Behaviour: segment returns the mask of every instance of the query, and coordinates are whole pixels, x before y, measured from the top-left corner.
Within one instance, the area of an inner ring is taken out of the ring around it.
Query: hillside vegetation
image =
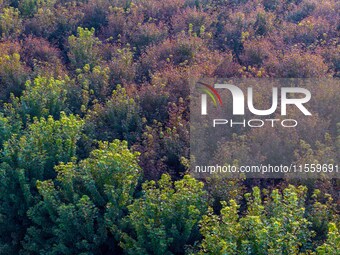
[[[148,254],[163,255],[178,254],[245,255],[340,255],[339,179],[225,179],[214,176],[203,181],[194,179],[188,172],[190,138],[189,117],[190,79],[204,77],[245,78],[340,78],[340,2],[336,0],[122,0],[1,0],[0,8],[0,254],[9,255],[69,255]],[[325,86],[315,94],[317,113],[297,129],[285,131],[272,128],[236,131],[223,146],[233,151],[224,158],[227,164],[276,163],[321,163],[325,161],[335,164],[340,163],[340,88]]]

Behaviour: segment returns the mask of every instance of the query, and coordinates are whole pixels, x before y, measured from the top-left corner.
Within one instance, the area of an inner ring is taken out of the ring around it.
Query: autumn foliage
[[[339,222],[339,179],[333,179],[226,179],[213,176],[203,181],[197,180],[188,174],[190,155],[190,79],[204,77],[231,78],[340,78],[340,6],[337,0],[142,0],[17,0],[5,0],[0,3],[0,254],[66,254],[157,254],[297,255],[340,255]],[[316,114],[301,127],[288,131],[273,129],[236,130],[229,133],[230,139],[218,145],[226,149],[214,155],[228,163],[271,163],[340,162],[340,90],[323,84],[317,91],[312,107]]]

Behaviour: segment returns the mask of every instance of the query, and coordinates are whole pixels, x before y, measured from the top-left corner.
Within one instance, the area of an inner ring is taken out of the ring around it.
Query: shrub
[[[22,28],[22,21],[19,16],[20,12],[16,9],[9,7],[10,8],[6,8],[2,9],[2,11],[0,15],[0,33],[3,39],[4,38],[9,39],[13,39],[17,37],[21,32]]]
[[[196,58],[200,51],[204,51],[204,53],[206,49],[202,39],[195,37],[188,37],[183,34],[181,34],[173,40],[167,39],[162,44],[149,47],[144,54],[140,57],[140,62],[137,69],[139,79],[145,78],[150,79],[151,74],[157,70],[159,70],[170,64],[182,66],[191,65],[195,63]]]
[[[21,14],[24,16],[33,16],[36,12],[38,8],[38,4],[36,0],[23,0],[19,2],[19,7],[18,5]]]
[[[242,54],[240,58],[242,60],[242,64],[245,66],[261,66],[266,62],[270,61],[274,56],[273,51],[274,51],[273,46],[270,41],[264,40],[257,40],[253,41],[246,41],[243,45],[244,49]]]
[[[198,222],[206,210],[205,191],[203,191],[203,183],[199,182],[187,175],[181,180],[172,183],[169,175],[163,175],[159,181],[157,186],[154,181],[147,182],[143,184],[143,196],[139,199],[135,200],[133,204],[128,207],[130,212],[127,220],[136,234],[136,236],[125,233],[123,237],[123,241],[122,246],[127,254],[178,254],[183,253],[187,245],[193,245],[198,237]]]
[[[110,71],[108,67],[94,66],[92,69],[88,63],[81,69],[77,69],[78,74],[76,78],[77,83],[79,83],[84,93],[88,93],[88,103],[92,103],[96,101],[100,101],[101,102],[105,101],[107,97],[111,92],[109,81],[110,77]]]
[[[229,254],[234,255],[238,254],[237,242],[240,235],[241,226],[238,222],[238,211],[239,207],[234,200],[231,200],[228,205],[224,202],[221,203],[223,207],[221,210],[221,215],[219,216],[213,214],[212,208],[209,208],[208,214],[203,216],[203,218],[201,221],[201,233],[204,237],[203,241],[201,245],[202,249],[201,248],[200,254]],[[212,233],[217,233],[215,235]]]
[[[340,247],[340,242],[339,231],[335,223],[329,223],[328,237],[325,243],[317,248],[317,254],[320,255],[337,254],[340,252],[339,245]]]
[[[61,58],[62,55],[60,50],[54,47],[46,40],[42,38],[38,38],[30,36],[24,39],[22,49],[20,50],[23,62],[27,64],[32,70],[31,75],[33,77],[39,76],[58,77],[66,77],[66,70],[65,66],[63,66]]]
[[[156,24],[154,23],[149,22],[142,24],[138,24],[133,31],[130,36],[130,40],[133,46],[137,47],[139,53],[143,51],[147,46],[151,45],[154,45],[161,42],[162,40],[166,38],[168,31],[168,30],[167,26],[163,23]]]
[[[176,15],[172,17],[171,22],[173,33],[179,33],[183,31],[187,32],[190,28],[190,32],[198,36],[203,36],[206,31],[210,31],[213,27],[213,22],[214,22],[216,18],[214,14],[212,13],[208,13],[201,11],[200,11],[195,8],[186,8],[186,9]]]
[[[25,39],[21,52],[21,55],[25,63],[32,68],[37,64],[50,63],[56,65],[61,65],[60,57],[61,57],[60,51],[54,47],[46,40],[42,38],[38,38],[30,36]]]
[[[28,71],[24,64],[20,60],[20,56],[18,53],[14,53],[10,55],[0,55],[0,75],[1,79],[0,84],[0,100],[7,101],[11,93],[17,96],[19,96],[24,87],[25,82],[28,77]]]
[[[280,62],[274,63],[270,63],[268,68],[274,72],[276,77],[281,78],[316,78],[325,77],[328,70],[327,66],[324,62],[323,58],[317,55],[309,53],[305,53],[300,51],[294,50],[294,51],[284,54],[283,58],[278,60]],[[274,69],[271,68],[274,67]]]
[[[54,178],[56,174],[53,167],[60,162],[67,162],[72,160],[75,155],[76,149],[76,145],[82,125],[82,121],[72,115],[68,117],[62,113],[61,120],[55,121],[51,116],[47,119],[35,120],[21,136],[14,134],[4,145],[2,152],[2,162],[0,166],[0,192],[0,214],[5,216],[6,220],[1,222],[0,234],[1,238],[0,243],[0,250],[6,254],[18,254],[22,244],[23,239],[27,229],[31,223],[27,216],[28,209],[37,203],[39,197],[36,187],[36,181]]]
[[[53,7],[57,1],[55,0],[46,0],[42,1],[34,0],[21,0],[20,2],[19,0],[19,5],[18,7],[21,14],[26,17],[32,17],[40,8],[40,10],[44,8],[53,8]]]
[[[141,88],[139,92],[139,103],[141,108],[141,112],[146,119],[149,124],[152,124],[154,120],[158,121],[159,122],[163,122],[167,120],[169,115],[168,112],[168,106],[169,96],[164,93],[159,93],[159,87],[157,86],[146,86]]]
[[[28,34],[32,34],[36,36],[40,36],[45,38],[48,39],[52,34],[52,33],[56,31],[58,24],[58,20],[55,14],[55,10],[54,9],[48,8],[44,9],[40,8],[41,9],[38,9],[36,14],[32,18],[27,20],[25,24],[25,33]]]
[[[144,127],[144,131],[141,138],[141,143],[136,145],[136,149],[141,152],[140,163],[145,171],[145,177],[148,179],[158,179],[162,173],[166,171],[176,177],[180,176],[186,170],[186,166],[182,163],[189,158],[189,124],[185,113],[187,105],[181,97],[177,103],[169,103],[168,108],[169,119],[166,125],[156,121],[153,121],[152,125],[147,125]]]
[[[228,52],[224,55],[223,56],[223,60],[216,68],[213,75],[215,75],[220,78],[237,77],[238,77],[239,73],[239,71],[241,68],[240,64],[237,63],[233,58],[232,54]]]
[[[102,30],[103,34],[108,38],[110,37],[115,40],[119,39],[124,34],[126,25],[127,25],[127,19],[124,14],[124,10],[116,8],[116,9],[111,10],[111,11],[108,16],[108,22],[107,26],[103,27]]]
[[[169,22],[171,17],[175,15],[184,5],[185,4],[185,0],[174,0],[163,2],[165,1],[161,2],[156,0],[148,0],[143,3],[136,3],[137,7],[142,11],[144,15],[146,20],[150,18],[167,22]]]
[[[65,46],[65,42],[69,36],[77,32],[77,27],[79,26],[80,22],[84,15],[80,8],[78,6],[66,5],[68,6],[58,5],[54,8],[39,8],[37,12],[32,19],[27,20],[26,24],[25,29],[26,34],[33,34],[40,37],[41,36],[56,44],[62,50],[66,51],[67,46]]]
[[[128,47],[120,47],[116,48],[116,47],[112,49],[111,54],[112,54],[109,60],[108,65],[110,69],[111,73],[109,74],[111,75],[110,79],[112,84],[110,85],[113,86],[119,84],[126,84],[132,82],[135,78],[136,67],[136,63],[134,61],[134,55],[132,50]]]
[[[2,151],[4,143],[13,135],[18,134],[20,134],[22,127],[21,122],[16,119],[15,117],[11,116],[6,116],[2,113],[0,113],[0,148]]]
[[[83,18],[81,22],[83,27],[92,28],[99,30],[101,27],[106,25],[108,21],[107,18],[108,16],[110,3],[106,0],[91,0],[86,2],[82,7],[84,14]]]
[[[151,85],[157,88],[161,91],[166,95],[168,95],[170,101],[174,101],[181,97],[182,98],[188,98],[190,91],[188,77],[188,73],[187,69],[179,67],[180,68],[171,66],[173,65],[169,65],[165,67],[165,68],[155,72],[151,78]]]
[[[334,216],[336,216],[336,208],[332,197],[330,194],[331,190],[326,188],[328,192],[323,194],[317,187],[317,183],[318,181],[314,179],[316,181],[316,185],[310,188],[314,189],[313,193],[311,197],[311,202],[312,204],[308,212],[308,218],[312,225],[312,229],[315,233],[313,240],[313,248],[316,248],[322,244],[327,239],[328,229],[329,224],[335,221]],[[328,185],[329,180],[324,179],[320,181],[324,184]],[[307,182],[312,180],[310,179],[306,179]],[[319,186],[324,189],[325,187]]]
[[[75,155],[76,147],[76,142],[79,137],[79,134],[82,128],[83,122],[73,115],[67,116],[63,112],[61,115],[60,120],[54,120],[52,116],[50,116],[46,119],[42,117],[39,122],[38,119],[34,117],[34,122],[28,126],[28,129],[23,136],[19,137],[14,136],[6,143],[3,152],[4,156],[4,162],[8,163],[11,167],[16,168],[29,170],[31,175],[38,179],[47,177],[50,178],[54,176],[53,166],[61,161],[64,162],[70,161]],[[34,184],[34,178],[32,181]]]
[[[36,117],[39,119],[42,117],[46,118],[51,115],[55,119],[59,119],[61,111],[65,111],[67,107],[66,104],[66,98],[67,94],[66,85],[66,80],[56,80],[53,78],[48,78],[39,76],[32,81],[27,81],[25,85],[25,90],[20,98],[12,98],[13,100],[12,104],[17,114],[19,114],[25,126],[32,118]]]
[[[338,161],[336,147],[332,146],[331,139],[332,139],[329,134],[325,134],[325,142],[317,141],[315,143],[315,148],[314,148],[309,144],[302,140],[300,141],[299,148],[294,152],[296,160],[296,164],[300,165],[311,164],[334,164]]]
[[[340,77],[340,47],[331,47],[327,49],[326,49],[323,55],[325,59],[329,65],[334,71],[334,76],[336,77]]]
[[[274,11],[280,4],[280,0],[263,0],[263,4],[265,8],[265,10],[269,11],[268,10]]]
[[[99,144],[99,149],[92,151],[90,157],[78,163],[59,164],[55,169],[58,174],[55,180],[37,181],[37,187],[42,199],[27,212],[33,223],[26,233],[24,245],[25,251],[36,254],[54,254],[58,253],[69,254],[85,254],[96,253],[100,250],[108,250],[114,253],[118,245],[122,223],[122,219],[126,214],[127,206],[132,203],[132,199],[141,173],[137,161],[138,153],[131,152],[127,147],[127,143],[116,140],[111,143],[104,142]]]
[[[271,254],[275,253],[282,254],[299,254],[309,249],[308,245],[311,237],[311,232],[307,231],[310,224],[304,216],[305,210],[304,204],[305,200],[306,188],[290,186],[284,190],[282,195],[276,190],[272,191],[270,200],[265,202],[262,201],[260,189],[254,186],[252,195],[248,193],[244,196],[247,200],[247,213],[242,217],[239,216],[239,206],[234,200],[230,200],[229,203],[223,202],[220,216],[214,215],[211,208],[208,215],[204,216],[201,222],[201,232],[204,237],[200,254],[261,254],[259,253]]]
[[[108,17],[108,22],[107,26],[102,28],[102,32],[105,37],[110,38],[115,41],[123,43],[128,43],[132,37],[132,33],[139,29],[141,27],[145,20],[143,13],[134,5],[127,8],[119,7],[118,2],[116,7],[111,8]]]
[[[298,23],[307,17],[310,16],[315,9],[317,4],[312,1],[304,1],[302,4],[298,5],[297,9],[289,14],[287,17],[288,20],[294,22],[294,23]]]
[[[77,32],[77,36],[72,35],[68,38],[69,48],[68,57],[71,63],[74,68],[81,68],[88,64],[92,67],[98,63],[99,59],[97,45],[101,44],[100,43],[99,39],[94,36],[95,29],[88,30],[87,28],[84,29],[78,26]]]
[[[22,48],[19,42],[15,41],[13,41],[5,40],[0,43],[0,56],[9,55],[13,55],[15,53],[20,53],[20,52]]]
[[[225,175],[216,174],[212,174],[212,175],[206,178],[204,182],[205,184],[205,188],[208,194],[209,201],[209,205],[211,205],[214,212],[218,212],[222,209],[224,201],[233,200],[237,202],[241,202],[246,189],[246,187],[244,182],[246,177],[242,176],[238,176],[241,178],[236,179],[227,177],[227,179]],[[210,215],[210,212],[207,213]]]
[[[64,42],[68,41],[68,37],[72,35],[77,34],[79,25],[81,21],[84,16],[84,14],[79,7],[71,4],[65,6],[61,5],[57,6],[53,10],[57,22],[56,24],[56,28],[53,32],[49,37],[49,39],[57,43],[60,48],[64,49],[65,53],[67,50],[67,44]],[[90,35],[90,30],[86,34],[83,28],[84,34]],[[92,41],[90,39],[89,43],[90,45]]]
[[[269,17],[271,16],[265,12],[261,11],[258,11],[255,23],[254,22],[254,27],[255,35],[262,36],[263,36],[269,33],[273,28],[273,17]]]
[[[328,21],[323,18],[316,19],[312,17],[311,18],[307,18],[303,20],[297,24],[289,24],[285,26],[285,32],[283,36],[285,41],[289,44],[293,44],[302,43],[308,46],[313,43],[322,42],[326,39],[329,33],[330,29],[330,25]]]
[[[117,86],[116,90],[113,91],[112,96],[104,105],[98,104],[95,105],[93,111],[90,112],[87,120],[86,127],[87,131],[92,138],[102,140],[111,141],[114,139],[127,140],[131,146],[141,134],[142,126],[142,121],[140,115],[140,110],[138,105],[134,99],[128,96],[125,89],[120,86]]]
[[[238,12],[229,13],[228,17],[224,16],[220,17],[216,26],[217,26],[215,37],[215,40],[219,49],[226,50],[228,49],[233,51],[234,54],[238,57],[241,52],[242,48],[242,44],[243,38],[245,34],[243,33],[248,33],[248,26],[249,26],[248,22],[245,18],[245,14],[238,11]]]

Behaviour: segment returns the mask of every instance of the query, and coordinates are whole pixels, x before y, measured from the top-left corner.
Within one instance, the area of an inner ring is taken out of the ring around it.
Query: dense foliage
[[[189,78],[209,77],[270,78],[340,78],[340,2],[335,0],[131,0],[2,0],[0,7],[0,254],[87,254],[176,254],[333,255],[340,254],[339,179],[276,180],[268,179],[224,179],[214,176],[202,182],[188,175],[189,147]],[[232,130],[229,140],[220,144],[224,162],[231,164],[272,163],[340,162],[340,88],[329,88],[326,83],[316,91],[312,108],[317,114],[293,131],[271,128],[247,130]]]

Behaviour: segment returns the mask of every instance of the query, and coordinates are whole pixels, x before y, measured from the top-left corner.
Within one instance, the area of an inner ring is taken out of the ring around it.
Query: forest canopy
[[[316,179],[225,179],[215,175],[199,181],[189,174],[190,148],[190,79],[203,77],[234,78],[340,78],[340,2],[336,0],[142,0],[1,0],[0,6],[0,254],[88,255],[129,254],[143,254],[280,255],[340,255],[339,179],[320,178]],[[249,164],[255,162],[323,163],[323,159],[338,165],[340,161],[340,88],[329,88],[326,83],[316,95],[318,113],[297,129],[286,131],[271,128],[232,130],[219,155],[227,163]]]

